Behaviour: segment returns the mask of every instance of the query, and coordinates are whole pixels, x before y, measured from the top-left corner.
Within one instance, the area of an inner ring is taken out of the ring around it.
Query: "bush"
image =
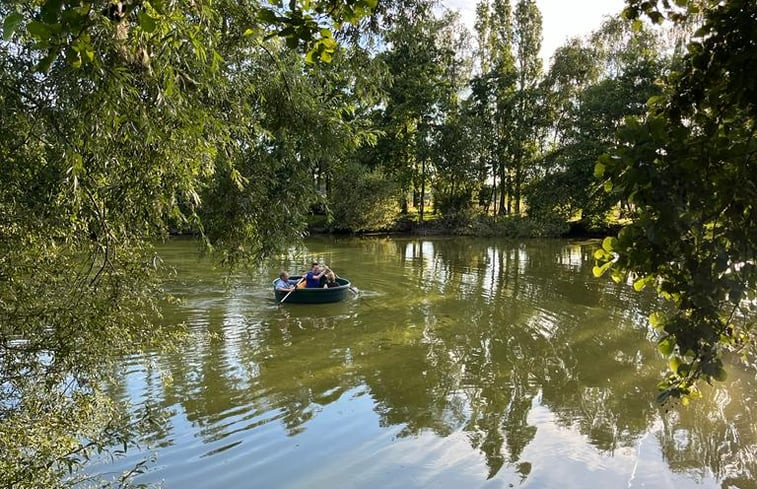
[[[452,234],[463,235],[478,235],[477,231],[478,227],[477,224],[481,217],[478,211],[469,207],[463,207],[452,210],[447,210],[443,215],[439,221],[440,226],[446,231]]]
[[[361,232],[393,229],[399,215],[398,195],[399,187],[396,182],[377,173],[370,173],[355,165],[335,179],[335,183],[330,200],[331,217],[329,227],[331,231],[348,232]]]
[[[434,195],[434,207],[442,216],[456,214],[461,212],[465,213],[470,210],[472,203],[472,197],[470,192],[463,192],[463,193],[448,195],[450,194],[440,193]]]

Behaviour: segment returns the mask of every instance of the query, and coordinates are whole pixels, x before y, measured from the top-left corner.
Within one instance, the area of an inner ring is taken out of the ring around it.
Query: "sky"
[[[543,16],[543,31],[542,56],[545,68],[549,66],[551,57],[556,48],[562,45],[566,40],[577,36],[581,37],[598,28],[605,16],[617,14],[625,7],[625,0],[535,0]],[[472,30],[475,19],[475,7],[479,0],[442,0],[443,4],[452,10],[458,10],[464,23]],[[513,0],[511,2],[514,6],[517,1]]]

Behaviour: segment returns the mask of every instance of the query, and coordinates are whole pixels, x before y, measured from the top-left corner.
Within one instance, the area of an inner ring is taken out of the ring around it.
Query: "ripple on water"
[[[212,482],[212,487],[226,487],[219,482],[230,478],[237,480],[237,484],[227,487],[249,487],[245,484],[238,485],[260,466],[283,465],[283,460],[291,449],[291,438],[280,435],[280,427],[274,422],[282,418],[283,413],[275,411],[257,414],[255,422],[244,425],[242,420],[227,426],[236,428],[222,437],[207,437],[207,431],[213,431],[215,426],[185,430],[183,434],[174,437],[171,445],[160,450],[157,464],[139,481],[154,482],[162,480],[171,480],[170,487],[201,487],[197,481]],[[174,417],[173,422],[179,425],[186,425],[186,420],[179,420]],[[246,478],[239,474],[247,474]]]
[[[562,244],[527,245],[471,242],[421,240],[350,242],[349,247],[317,242],[308,253],[329,263],[337,262],[361,293],[338,304],[315,305],[275,304],[269,276],[227,277],[217,272],[207,273],[199,266],[173,291],[184,300],[171,318],[189,325],[190,337],[184,350],[148,358],[134,355],[124,360],[125,398],[158,400],[177,412],[154,438],[161,448],[155,468],[140,482],[166,481],[165,487],[196,489],[207,487],[337,488],[582,487],[667,487],[670,480],[691,488],[691,480],[673,473],[643,413],[648,404],[629,401],[628,392],[645,380],[653,390],[658,374],[656,349],[633,331],[647,306],[630,287],[591,279],[591,265],[569,255],[556,267],[553,256]],[[753,415],[727,411],[751,396],[732,392],[731,397],[716,398],[736,432],[749,434]],[[163,386],[148,363],[154,363],[176,378]],[[297,269],[302,260],[287,257],[271,269]],[[640,351],[650,372],[631,368]],[[628,447],[637,434],[652,433],[643,443]],[[630,423],[637,430],[627,436],[624,431]],[[702,487],[717,487],[708,479]]]

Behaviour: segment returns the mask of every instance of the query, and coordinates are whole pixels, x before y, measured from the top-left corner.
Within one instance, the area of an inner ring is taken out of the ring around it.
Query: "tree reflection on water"
[[[663,366],[643,320],[656,298],[633,292],[629,286],[595,279],[591,275],[593,243],[543,242],[524,245],[478,240],[403,240],[399,239],[317,243],[311,248],[330,251],[347,271],[359,272],[364,297],[324,309],[293,307],[254,309],[228,289],[200,294],[176,287],[186,303],[167,316],[190,323],[194,337],[186,351],[153,359],[172,379],[152,387],[161,391],[152,395],[166,407],[179,405],[206,442],[277,421],[291,437],[300,434],[323,409],[357,387],[370,396],[382,427],[397,427],[397,438],[412,438],[428,432],[440,437],[462,432],[472,448],[484,455],[490,479],[506,467],[526,481],[533,466],[523,455],[540,430],[534,407],[543,407],[557,426],[579,432],[598,452],[611,456],[621,449],[635,450],[648,433],[655,432],[669,470],[688,474],[709,473],[726,487],[754,487],[757,439],[753,397],[756,383],[754,372],[733,363],[731,379],[705,392],[703,399],[686,408],[662,410],[653,402]]]

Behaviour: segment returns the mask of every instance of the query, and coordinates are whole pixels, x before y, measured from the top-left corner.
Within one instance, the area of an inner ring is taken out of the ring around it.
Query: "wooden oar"
[[[298,282],[282,299],[279,303],[280,304],[281,304],[288,298],[290,294],[296,290],[298,285],[306,278],[306,275],[303,275],[301,279]]]

